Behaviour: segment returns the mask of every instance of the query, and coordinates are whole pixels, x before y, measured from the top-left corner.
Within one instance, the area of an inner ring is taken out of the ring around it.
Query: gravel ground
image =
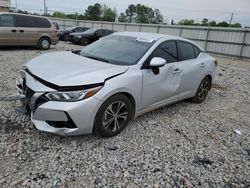
[[[243,62],[222,58],[218,58],[220,64],[218,68],[216,80],[211,92],[205,102],[201,104],[194,104],[189,101],[184,101],[146,114],[133,121],[120,135],[108,139],[104,139],[93,136],[61,137],[37,131],[33,127],[29,119],[22,110],[20,102],[10,97],[7,101],[3,101],[5,96],[15,96],[15,78],[17,70],[21,65],[33,57],[45,53],[35,49],[9,49],[0,51],[0,167],[0,187],[141,187],[223,187],[227,188],[234,187],[250,187],[250,68],[250,62]],[[79,49],[80,47],[64,43],[60,44],[48,51]]]

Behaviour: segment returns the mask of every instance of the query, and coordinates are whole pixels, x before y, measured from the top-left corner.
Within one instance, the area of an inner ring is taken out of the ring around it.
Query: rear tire
[[[131,101],[124,95],[122,94],[118,94],[111,97],[105,101],[97,112],[94,124],[94,133],[99,136],[104,137],[110,137],[114,136],[118,134],[126,127],[132,116],[132,111],[133,113]]]
[[[195,97],[192,98],[192,101],[196,103],[202,103],[205,99],[206,98],[208,93],[211,88],[211,81],[209,77],[205,77],[201,82],[197,91]]]
[[[70,35],[66,34],[64,35],[62,40],[66,42],[69,40],[69,36]]]
[[[81,41],[81,45],[83,46],[87,46],[89,43],[89,39],[87,38],[82,38]]]
[[[38,47],[42,50],[48,50],[50,48],[51,44],[51,42],[49,38],[45,37],[44,37],[40,39],[38,43]]]

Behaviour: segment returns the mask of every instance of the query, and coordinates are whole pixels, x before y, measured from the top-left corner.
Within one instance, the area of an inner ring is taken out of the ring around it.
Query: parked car
[[[60,28],[57,22],[52,22],[55,26],[58,31]]]
[[[74,44],[80,44],[84,46],[85,46],[94,42],[101,38],[109,35],[113,33],[111,30],[103,29],[90,29],[82,33],[73,33],[69,35],[69,41],[70,41]]]
[[[68,28],[67,28],[64,30],[59,31],[58,38],[59,36],[59,40],[66,41],[68,41],[69,35],[69,34],[74,33],[84,32],[85,31],[89,29],[90,28],[84,27],[70,27]]]
[[[74,135],[95,133],[96,134],[105,137],[113,136],[119,133],[125,128],[129,121],[142,114],[147,112],[181,100],[190,98],[197,103],[204,101],[210,89],[214,79],[217,62],[198,45],[188,40],[174,36],[158,34],[131,32],[125,32],[121,33],[116,33],[99,40],[77,52],[55,52],[42,55],[33,59],[21,68],[20,72],[17,78],[17,87],[24,100],[24,105],[28,106],[31,110],[31,119],[35,126],[39,130],[62,135]]]
[[[40,49],[45,50],[49,49],[51,45],[56,45],[58,41],[57,30],[53,24],[48,19],[44,17],[25,15],[21,14],[9,13],[0,13],[0,46],[14,46],[18,45],[25,46],[38,46]]]

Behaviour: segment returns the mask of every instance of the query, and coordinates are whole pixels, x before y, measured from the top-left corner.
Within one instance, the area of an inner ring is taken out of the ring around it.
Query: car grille
[[[49,101],[44,95],[40,96],[35,102],[33,111],[34,111],[40,106],[45,103]]]
[[[36,99],[34,104],[30,104],[32,103],[31,100],[32,96],[36,93],[33,90],[27,87],[26,90],[25,94],[25,98],[24,102],[27,110],[30,111],[35,112],[36,109],[43,104],[49,101],[48,100],[44,95],[43,95]]]
[[[25,95],[27,102],[30,103],[31,99],[31,98],[35,93],[33,90],[27,87]]]

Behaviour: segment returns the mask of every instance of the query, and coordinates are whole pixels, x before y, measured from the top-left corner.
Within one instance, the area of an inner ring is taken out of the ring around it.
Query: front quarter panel
[[[140,66],[136,65],[129,67],[128,71],[123,74],[113,78],[106,81],[104,87],[94,96],[103,102],[105,101],[112,96],[119,93],[127,93],[133,96],[134,99],[136,104],[135,105],[136,107],[135,112],[139,111],[141,107],[141,99],[142,79],[142,73],[140,69]]]

